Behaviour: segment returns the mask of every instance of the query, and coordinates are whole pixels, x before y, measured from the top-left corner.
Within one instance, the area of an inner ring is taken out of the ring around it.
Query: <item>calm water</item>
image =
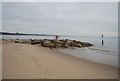
[[[89,42],[93,44],[95,46],[86,48],[70,49],[58,49],[56,50],[67,54],[68,54],[79,57],[85,59],[90,60],[96,62],[107,64],[111,65],[118,66],[118,38],[116,37],[104,37],[104,44],[102,47],[101,42],[101,37],[87,37],[71,36],[60,36],[60,39],[68,39],[77,40],[85,42]],[[5,35],[1,38],[6,39],[55,39],[55,37],[53,36],[28,36],[12,35]]]

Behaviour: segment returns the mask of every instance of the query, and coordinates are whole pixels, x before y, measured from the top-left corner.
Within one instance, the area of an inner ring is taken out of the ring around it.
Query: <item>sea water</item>
[[[107,64],[115,66],[118,66],[118,56],[119,58],[118,51],[118,38],[116,37],[104,37],[104,45],[102,45],[102,41],[101,37],[89,37],[73,36],[59,36],[59,39],[67,39],[76,40],[84,42],[88,42],[93,44],[93,47],[78,48],[74,49],[57,49],[57,51],[62,52],[66,54],[68,54],[84,59],[89,60],[95,62]],[[3,38],[1,39],[55,39],[55,36],[33,36],[17,35],[5,35],[1,37]]]
[[[69,39],[78,40],[84,42],[88,42],[93,44],[93,47],[75,48],[77,49],[57,49],[57,50],[66,54],[68,54],[79,57],[80,58],[88,60],[95,62],[106,64],[116,66],[118,66],[118,57],[120,57],[118,54],[118,38],[116,37],[104,37],[104,45],[102,45],[102,41],[101,37],[87,37],[71,36],[66,37],[68,36],[64,37],[65,38]]]

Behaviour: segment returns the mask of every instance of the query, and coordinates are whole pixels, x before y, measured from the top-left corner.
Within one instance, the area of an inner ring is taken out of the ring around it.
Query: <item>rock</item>
[[[22,40],[15,40],[15,43],[25,43],[27,41],[20,39]]]
[[[82,42],[82,46],[84,47],[88,47],[93,46],[93,45],[87,42]]]
[[[66,43],[63,47],[68,48],[70,47],[70,45]]]
[[[19,39],[21,40],[18,39],[13,42],[17,43],[21,43],[30,44],[36,45],[34,44],[40,45],[44,47],[54,48],[61,47],[65,48],[69,48],[73,47],[71,48],[76,47],[80,47],[78,48],[83,47],[88,47],[93,46],[93,45],[87,42],[82,42],[74,40],[71,40],[67,39],[63,40],[49,39]]]
[[[41,40],[40,44],[41,44],[42,47],[44,43],[44,40]]]
[[[27,38],[25,43],[27,44],[31,44],[31,40],[28,39]]]
[[[55,48],[55,45],[52,43],[45,43],[41,46],[46,47]]]
[[[78,48],[82,47],[82,44],[76,44],[76,47],[80,47]]]
[[[82,45],[80,41],[72,40],[74,41],[69,41],[69,45],[73,47],[82,47]]]
[[[67,40],[67,42],[68,44],[72,42],[74,40]]]
[[[55,45],[55,47],[61,47],[63,46],[59,43],[57,43],[53,45]]]
[[[15,43],[19,43],[19,41],[17,40],[15,40]]]
[[[44,41],[43,39],[44,43],[52,43],[52,41],[48,39],[44,39]]]
[[[41,40],[39,40],[33,39],[35,40],[31,39],[31,44],[34,44],[32,45],[37,44],[41,44]]]
[[[47,39],[43,39],[45,40],[41,42],[41,44],[43,47],[47,47],[54,48],[55,46],[53,42],[52,44],[52,41]]]

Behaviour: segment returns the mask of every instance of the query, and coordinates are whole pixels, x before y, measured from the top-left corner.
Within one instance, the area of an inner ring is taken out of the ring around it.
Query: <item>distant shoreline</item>
[[[53,35],[43,34],[32,34],[20,33],[14,33],[4,32],[0,32],[0,35],[18,35],[31,36],[55,36],[57,35]]]

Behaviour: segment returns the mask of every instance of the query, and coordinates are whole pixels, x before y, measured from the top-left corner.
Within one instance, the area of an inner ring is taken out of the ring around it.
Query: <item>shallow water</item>
[[[116,52],[104,50],[95,49],[91,48],[81,48],[73,49],[69,49],[65,48],[67,49],[55,49],[58,51],[63,53],[68,54],[79,57],[80,58],[88,60],[95,62],[106,64],[113,65],[114,66],[118,66],[118,53]]]

